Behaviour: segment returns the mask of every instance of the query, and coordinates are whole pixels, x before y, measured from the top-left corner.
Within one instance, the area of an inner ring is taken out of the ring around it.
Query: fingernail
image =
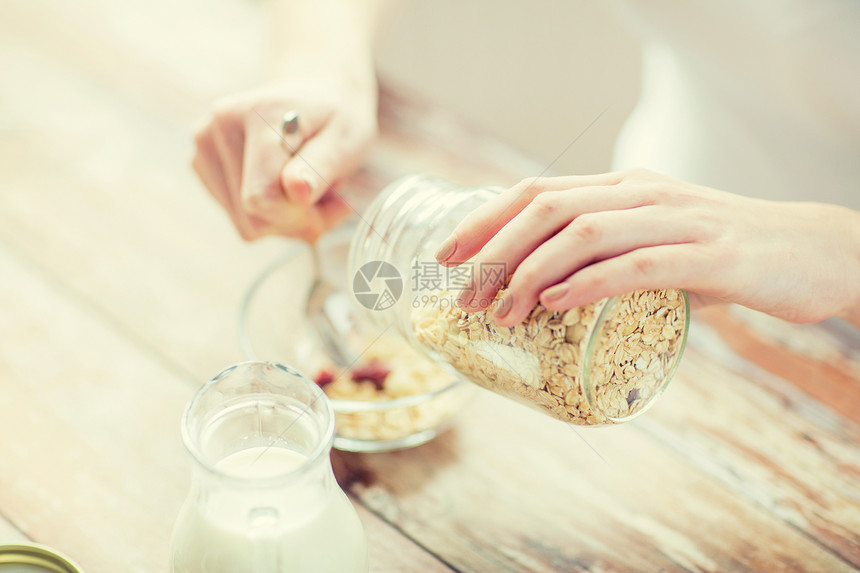
[[[300,204],[305,204],[309,203],[315,187],[315,182],[309,175],[304,175],[299,177],[295,184],[292,185],[291,194],[293,201]]]
[[[302,175],[302,180],[306,183],[310,196],[316,191],[318,183],[316,178],[308,174]]]
[[[447,261],[452,256],[455,251],[457,246],[456,239],[454,236],[449,236],[439,247],[435,255],[437,262],[441,263]]]
[[[294,186],[291,190],[289,195],[293,202],[297,204],[306,204],[310,193],[302,186]]]
[[[470,285],[470,286],[463,290],[459,296],[457,300],[457,304],[461,309],[465,309],[471,302],[475,295],[474,285]]]
[[[548,301],[552,301],[560,299],[564,297],[568,293],[570,289],[568,284],[564,283],[560,283],[549,288],[543,291],[541,298]]]
[[[315,188],[315,181],[309,174],[292,177],[286,176],[283,183],[287,196],[291,202],[299,204],[308,204]]]
[[[510,312],[512,305],[512,296],[507,292],[498,298],[492,311],[492,314],[495,319],[502,319]]]

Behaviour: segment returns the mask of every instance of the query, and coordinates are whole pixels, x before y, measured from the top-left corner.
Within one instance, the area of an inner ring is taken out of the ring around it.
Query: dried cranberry
[[[321,369],[314,378],[314,382],[321,388],[333,382],[335,378],[334,374],[330,371],[326,369]]]
[[[368,381],[374,384],[378,390],[382,390],[386,378],[390,372],[390,369],[386,368],[379,360],[372,360],[359,367],[352,370],[352,379],[355,381]]]

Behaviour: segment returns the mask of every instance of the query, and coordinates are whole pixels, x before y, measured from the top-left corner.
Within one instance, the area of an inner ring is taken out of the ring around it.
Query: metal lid
[[[72,562],[69,558],[54,550],[44,546],[35,544],[12,544],[8,545],[0,545],[0,573],[83,573],[82,569]]]

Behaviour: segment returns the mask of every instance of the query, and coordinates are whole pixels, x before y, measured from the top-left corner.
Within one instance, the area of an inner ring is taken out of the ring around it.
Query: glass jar
[[[514,327],[497,327],[486,310],[467,314],[454,304],[458,293],[473,281],[492,280],[500,283],[498,273],[508,274],[502,266],[490,262],[477,269],[471,261],[449,269],[435,262],[434,251],[468,213],[502,191],[499,187],[466,188],[431,175],[412,175],[391,184],[370,205],[351,242],[349,276],[354,277],[353,290],[360,307],[378,330],[393,330],[423,352],[478,385],[518,401],[564,421],[580,425],[608,425],[627,421],[647,410],[667,387],[683,353],[689,325],[689,305],[686,292],[675,289],[633,292],[562,312],[549,311],[539,303],[522,323]]]
[[[317,385],[289,367],[267,362],[246,362],[225,369],[195,393],[182,419],[182,437],[195,463],[190,493],[179,515],[172,536],[170,569],[172,573],[237,573],[320,572],[363,573],[367,571],[366,544],[361,523],[351,503],[335,481],[329,457],[335,423],[330,403]]]

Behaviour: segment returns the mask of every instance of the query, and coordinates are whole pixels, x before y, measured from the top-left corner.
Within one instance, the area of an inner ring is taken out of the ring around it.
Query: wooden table
[[[279,240],[244,245],[189,171],[191,125],[215,96],[259,81],[264,22],[257,5],[224,0],[152,1],[136,12],[125,3],[7,0],[0,9],[0,356],[0,541],[31,539],[68,553],[90,573],[165,572],[170,528],[189,485],[190,461],[179,440],[179,414],[197,386],[225,365],[242,360],[235,335],[238,304],[251,279],[285,247]],[[848,571],[860,567],[860,336],[841,325],[795,326],[739,310],[715,309],[696,319],[680,374],[656,407],[639,420],[612,429],[577,430],[484,392],[452,431],[420,448],[385,454],[334,454],[337,473],[365,523],[373,571]],[[383,107],[384,135],[350,186],[373,190],[404,172],[434,171],[465,183],[509,184],[540,169],[490,140],[470,133],[438,111],[387,98]]]

